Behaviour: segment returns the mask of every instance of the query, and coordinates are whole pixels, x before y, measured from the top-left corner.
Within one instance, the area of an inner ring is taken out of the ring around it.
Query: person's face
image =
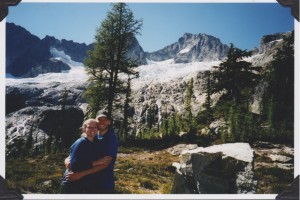
[[[109,125],[110,125],[110,120],[105,117],[99,117],[98,120],[98,128],[100,132],[106,131],[107,130]]]
[[[95,122],[89,122],[86,127],[85,134],[86,132],[87,137],[91,137],[92,138],[97,134],[98,130],[98,124]]]

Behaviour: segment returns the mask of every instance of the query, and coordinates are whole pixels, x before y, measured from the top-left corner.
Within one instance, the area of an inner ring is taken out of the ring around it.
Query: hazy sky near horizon
[[[203,3],[199,2],[189,3],[131,3],[127,3],[134,15],[135,19],[143,19],[143,27],[140,34],[137,38],[144,51],[150,52],[158,50],[177,41],[185,33],[190,33],[194,34],[203,33],[217,37],[225,44],[233,43],[238,48],[250,50],[255,47],[259,47],[260,39],[264,35],[294,30],[294,19],[289,8],[281,6],[278,2],[258,3]],[[74,42],[90,44],[94,41],[94,37],[96,30],[105,18],[107,13],[112,7],[110,3],[60,3],[42,3],[22,2],[15,6],[9,7],[9,14],[6,18],[6,22],[12,22],[25,28],[30,32],[42,39],[47,35],[60,39],[73,40]]]

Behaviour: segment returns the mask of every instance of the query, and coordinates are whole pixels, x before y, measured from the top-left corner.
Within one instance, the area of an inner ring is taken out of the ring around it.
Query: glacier
[[[147,60],[148,65],[140,65],[136,70],[140,73],[139,78],[133,80],[132,83],[133,87],[132,88],[133,90],[137,90],[141,87],[146,84],[155,83],[165,83],[174,80],[178,79],[182,79],[186,80],[190,79],[192,74],[195,74],[200,71],[204,71],[209,70],[214,66],[219,65],[221,61],[202,62],[184,63],[174,63],[173,59],[162,61],[155,61]],[[53,82],[60,83],[66,83],[75,84],[79,82],[85,82],[88,80],[88,76],[85,70],[83,63],[73,61],[65,52],[58,50],[52,47],[50,50],[54,60],[59,60],[70,66],[71,69],[62,73],[51,73],[41,74],[36,77],[32,78],[18,78],[6,73],[6,85],[16,86],[22,84],[35,85],[44,85],[49,84]]]
[[[188,81],[193,77],[199,72],[204,71],[211,70],[213,66],[217,66],[223,61],[205,61],[201,62],[181,63],[175,63],[173,58],[168,60],[160,61],[147,60],[147,65],[141,65],[135,70],[139,72],[139,77],[132,80],[132,90],[138,90],[142,87],[147,84],[166,83],[168,82],[181,80]],[[10,74],[6,74],[6,80],[5,78],[6,85],[13,86],[17,86],[21,84],[36,85],[46,85],[54,82],[59,83],[68,84],[74,84],[83,83],[88,80],[88,75],[85,70],[84,64],[82,63],[73,61],[69,55],[65,54],[65,51],[60,51],[55,48],[51,48],[50,51],[52,56],[52,59],[61,61],[70,66],[70,70],[59,73],[51,73],[41,74],[36,77],[32,78],[21,78],[15,77]],[[258,57],[262,57],[262,54],[257,54],[250,57],[244,59],[245,61],[250,62]],[[124,77],[122,74],[120,77]]]

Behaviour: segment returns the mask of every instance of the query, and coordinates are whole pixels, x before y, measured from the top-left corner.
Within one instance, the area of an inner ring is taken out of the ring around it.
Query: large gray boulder
[[[245,143],[230,143],[228,144],[216,145],[204,148],[202,146],[192,150],[183,150],[180,156],[180,163],[176,163],[172,164],[177,168],[175,175],[171,193],[180,194],[187,193],[191,194],[195,193],[206,194],[248,194],[255,193],[257,183],[254,179],[253,165],[254,153],[249,144]]]

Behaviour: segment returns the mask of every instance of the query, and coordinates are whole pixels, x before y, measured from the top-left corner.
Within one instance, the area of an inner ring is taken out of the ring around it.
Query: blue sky
[[[258,47],[260,40],[263,35],[294,30],[294,19],[289,8],[282,7],[278,2],[270,3],[205,3],[197,2],[195,3],[127,3],[132,11],[136,19],[143,19],[143,27],[141,31],[141,35],[137,37],[144,50],[150,52],[160,49],[177,41],[185,33],[193,33],[191,34],[205,33],[217,37],[225,44],[233,43],[238,48],[251,50],[254,47]],[[59,39],[63,39],[72,40],[76,42],[89,44],[93,42],[96,28],[100,26],[101,22],[112,7],[110,3],[36,3],[22,2],[15,6],[9,7],[9,14],[6,19],[7,22],[13,22],[18,25],[22,26],[35,35],[42,39],[47,35],[53,36]]]

